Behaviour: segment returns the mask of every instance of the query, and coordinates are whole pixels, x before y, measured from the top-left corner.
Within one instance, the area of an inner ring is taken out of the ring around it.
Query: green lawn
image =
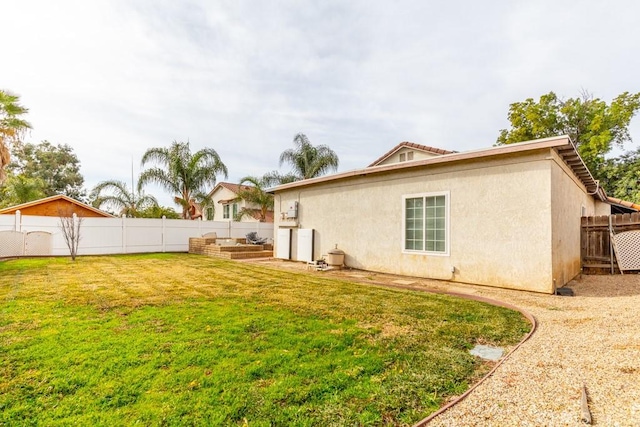
[[[320,425],[410,425],[436,410],[450,397],[461,393],[490,368],[467,353],[476,342],[508,346],[517,342],[530,328],[519,312],[446,296],[380,288],[326,278],[317,274],[305,274],[185,254],[159,254],[132,256],[81,257],[74,263],[65,258],[0,261],[0,425]]]

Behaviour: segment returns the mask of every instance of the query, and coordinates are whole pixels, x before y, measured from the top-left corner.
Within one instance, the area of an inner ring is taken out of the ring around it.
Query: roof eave
[[[518,143],[462,152],[456,152],[449,154],[445,154],[427,159],[415,160],[414,161],[375,166],[314,178],[307,179],[277,186],[267,190],[271,193],[327,182],[394,171],[467,160],[479,159],[494,156],[511,154],[547,148],[554,148],[569,145],[575,152],[575,148],[569,137],[565,136],[553,137]]]

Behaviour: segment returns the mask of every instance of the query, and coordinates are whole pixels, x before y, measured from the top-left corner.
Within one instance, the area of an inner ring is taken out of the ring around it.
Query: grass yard
[[[130,256],[81,257],[74,263],[65,258],[12,260],[0,263],[0,425],[302,425],[410,425],[438,409],[449,397],[460,394],[491,368],[467,353],[476,342],[508,346],[518,342],[530,327],[518,312],[446,296],[380,288],[326,278],[319,275],[276,270],[255,265],[184,254],[159,254]]]

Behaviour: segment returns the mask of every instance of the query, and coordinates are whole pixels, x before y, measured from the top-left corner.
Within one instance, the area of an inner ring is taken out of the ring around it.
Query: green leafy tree
[[[632,141],[628,128],[632,118],[640,107],[640,93],[632,94],[624,91],[609,104],[585,92],[579,97],[565,100],[558,98],[554,92],[550,92],[536,101],[531,98],[510,105],[508,117],[512,128],[501,130],[497,141],[498,145],[507,144],[567,134],[571,137],[585,163],[597,179],[602,179],[601,169],[605,162],[605,155],[615,146],[622,147],[624,143]]]
[[[117,180],[110,180],[99,183],[93,190],[91,197],[93,206],[99,209],[108,209],[121,215],[125,215],[128,217],[141,217],[144,210],[158,206],[157,200],[151,195],[146,195],[139,192],[136,194],[132,189],[130,192],[125,183]]]
[[[259,222],[266,222],[268,211],[273,210],[274,202],[274,198],[272,194],[265,192],[265,190],[269,185],[269,178],[259,178],[251,176],[246,176],[240,182],[240,189],[238,193],[238,199],[244,200],[249,206],[245,206],[239,211],[234,219],[238,221],[247,216],[253,217],[257,209]],[[257,206],[257,208],[252,208],[251,206]]]
[[[158,206],[150,206],[138,212],[140,218],[162,218],[163,216],[169,219],[178,219],[182,217],[177,213],[174,209],[170,207]]]
[[[23,175],[29,178],[38,179],[44,183],[44,191],[46,197],[60,194],[82,201],[85,197],[85,192],[83,188],[84,179],[80,171],[80,161],[69,145],[65,144],[54,145],[47,141],[43,141],[38,144],[14,144],[13,150],[13,160],[8,168],[16,175]]]
[[[285,150],[280,156],[280,167],[285,163],[291,164],[292,170],[290,174],[280,176],[277,172],[266,175],[272,180],[276,180],[283,183],[312,178],[320,176],[332,171],[336,171],[339,164],[339,160],[337,155],[332,149],[325,145],[312,145],[306,135],[302,133],[297,133],[293,140],[294,148]]]
[[[20,105],[18,96],[4,90],[0,90],[0,185],[6,177],[5,168],[10,163],[10,151],[12,144],[19,143],[21,138],[27,130],[31,128],[31,125],[20,117],[28,112],[28,109]]]
[[[24,175],[15,175],[9,172],[4,183],[0,188],[0,208],[12,206],[40,199],[46,196],[44,190],[45,184],[40,178],[31,178]]]
[[[215,150],[211,148],[202,149],[192,154],[188,143],[174,141],[169,148],[149,148],[142,157],[142,166],[151,163],[157,165],[143,171],[139,178],[138,189],[148,184],[156,184],[173,194],[175,203],[183,208],[182,217],[185,219],[189,217],[190,200],[196,200],[203,208],[211,203],[208,191],[216,184],[216,175],[221,174],[226,178],[228,174],[226,167]]]
[[[602,169],[601,178],[602,178],[601,185],[607,189],[607,195],[640,204],[640,149],[635,151],[626,153],[616,158],[608,159]]]

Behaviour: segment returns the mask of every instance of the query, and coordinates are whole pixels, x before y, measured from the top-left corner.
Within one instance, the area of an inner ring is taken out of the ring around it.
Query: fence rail
[[[152,252],[187,252],[189,237],[200,237],[206,233],[215,232],[219,237],[232,238],[243,238],[250,232],[257,232],[260,237],[273,239],[273,223],[212,221],[172,219],[114,218],[93,218],[85,217],[81,226],[81,238],[78,250],[78,255],[118,254]],[[15,232],[26,234],[33,232],[50,233],[50,255],[68,255],[69,251],[62,235],[60,227],[60,219],[56,217],[32,216],[22,215],[18,212],[14,215],[0,215],[0,255],[9,251],[9,245],[15,245],[20,239],[16,237]],[[29,249],[26,245],[21,249],[23,255],[28,253]]]
[[[607,216],[585,217],[581,217],[581,260],[583,272],[593,274],[602,274],[619,273],[615,251],[612,250],[611,237],[610,230],[615,234],[621,233],[627,231],[640,230],[640,213],[633,213],[631,214],[622,214]]]

